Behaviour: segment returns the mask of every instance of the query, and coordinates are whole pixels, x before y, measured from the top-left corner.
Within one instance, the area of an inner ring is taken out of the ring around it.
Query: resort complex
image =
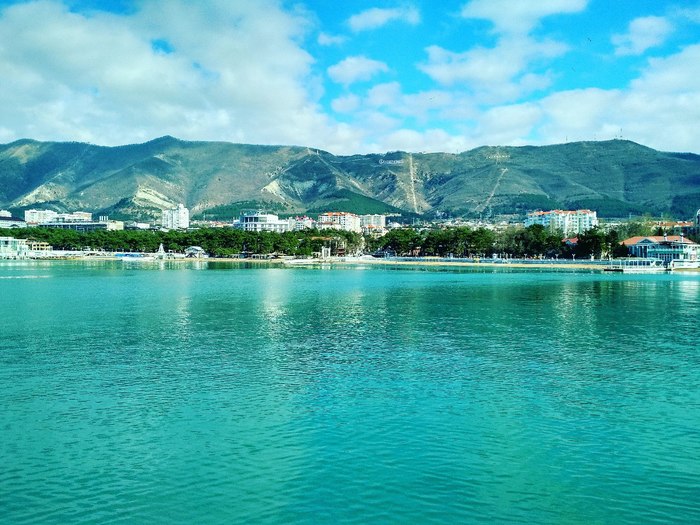
[[[491,260],[505,262],[523,259],[543,261],[554,260],[561,264],[603,263],[618,258],[631,258],[657,261],[651,265],[670,270],[697,268],[700,264],[700,247],[695,241],[700,230],[700,209],[690,221],[673,222],[648,220],[644,222],[600,221],[593,210],[556,210],[529,212],[523,222],[493,222],[449,219],[407,224],[398,216],[331,211],[320,213],[314,218],[306,215],[284,217],[263,211],[242,211],[237,219],[227,223],[200,220],[190,221],[189,210],[182,204],[163,210],[161,224],[141,224],[112,221],[104,215],[95,222],[91,213],[83,211],[60,213],[50,210],[27,209],[24,220],[15,218],[9,211],[0,210],[0,222],[11,235],[2,236],[0,259],[44,259],[90,257],[106,257],[150,259],[200,258],[206,256],[230,258],[326,258],[375,254],[384,258],[390,256],[447,258],[446,260],[483,263]],[[84,237],[65,237],[51,231],[69,230]]]

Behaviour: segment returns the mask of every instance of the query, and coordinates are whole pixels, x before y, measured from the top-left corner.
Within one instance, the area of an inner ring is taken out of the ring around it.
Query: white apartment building
[[[240,215],[239,221],[235,222],[233,226],[242,230],[255,232],[266,231],[281,233],[290,231],[290,220],[280,220],[278,216],[274,214],[267,214],[260,212],[245,212]]]
[[[319,229],[335,229],[360,233],[362,230],[362,225],[360,216],[347,212],[326,212],[318,216],[317,224]]]
[[[290,230],[295,231],[314,228],[316,225],[316,221],[309,217],[305,216],[297,216],[289,219]]]
[[[363,234],[367,234],[375,236],[382,236],[387,233],[386,222],[386,216],[379,214],[360,215],[362,230]]]
[[[12,215],[9,211],[5,210],[0,210],[0,217],[11,218],[12,216]]]
[[[540,224],[548,228],[559,230],[566,235],[580,234],[598,225],[597,212],[583,209],[585,210],[563,210],[537,211],[528,213],[525,223],[526,227],[537,224]]]
[[[168,229],[185,229],[189,228],[190,222],[189,210],[181,203],[172,209],[163,210],[162,215],[162,227]]]

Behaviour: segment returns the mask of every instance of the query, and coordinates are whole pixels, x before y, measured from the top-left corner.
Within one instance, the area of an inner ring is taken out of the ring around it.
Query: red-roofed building
[[[626,246],[631,256],[646,258],[657,258],[669,263],[674,260],[686,260],[697,261],[700,253],[700,245],[697,244],[683,236],[671,235],[673,236],[639,236],[633,237],[623,240],[620,244]]]

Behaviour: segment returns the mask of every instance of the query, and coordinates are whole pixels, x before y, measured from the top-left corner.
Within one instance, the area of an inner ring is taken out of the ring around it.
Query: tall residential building
[[[282,233],[290,230],[290,220],[280,220],[278,216],[273,214],[267,214],[260,212],[245,212],[240,214],[240,219],[234,223],[234,227],[247,231],[259,232],[262,231],[268,231]]]
[[[386,216],[379,214],[370,214],[366,215],[360,215],[361,222],[361,226],[364,228],[368,227],[379,228],[386,228]]]
[[[597,213],[595,211],[585,210],[563,210],[537,211],[528,213],[525,223],[526,227],[531,225],[540,224],[548,228],[562,231],[565,235],[580,234],[598,225]]]
[[[189,228],[190,221],[189,216],[189,210],[181,203],[174,208],[167,210],[163,210],[162,215],[162,227],[168,229],[185,229]]]
[[[369,214],[360,216],[362,230],[363,234],[367,234],[376,237],[385,235],[387,233],[386,224],[386,216],[381,214]]]
[[[359,216],[355,214],[347,212],[326,212],[318,216],[317,224],[319,229],[335,229],[355,232],[360,233],[362,230],[361,220]]]

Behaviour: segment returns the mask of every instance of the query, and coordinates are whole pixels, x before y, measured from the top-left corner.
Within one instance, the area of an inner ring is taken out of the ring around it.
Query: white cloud
[[[397,82],[392,82],[373,86],[368,92],[366,99],[369,106],[377,108],[384,107],[391,107],[401,95],[401,85]]]
[[[348,94],[334,99],[331,103],[332,110],[338,113],[352,113],[360,107],[361,101],[360,97],[356,95],[352,94]]]
[[[504,33],[527,34],[538,24],[541,19],[552,15],[577,13],[583,11],[588,4],[588,0],[548,0],[526,1],[500,0],[472,0],[462,7],[461,16],[465,18],[485,19],[493,23],[497,32]]]
[[[536,90],[546,88],[549,84],[548,75],[531,72],[534,66],[547,60],[564,54],[569,48],[563,44],[551,41],[536,41],[528,37],[508,37],[500,40],[496,47],[492,48],[477,47],[462,53],[457,53],[435,46],[427,47],[428,60],[417,67],[437,82],[445,86],[460,86],[469,89],[481,99],[495,101],[512,100]]]
[[[186,139],[335,146],[360,145],[360,132],[333,122],[317,105],[321,85],[312,72],[313,59],[299,44],[310,28],[308,21],[294,13],[283,11],[275,0],[250,2],[163,0],[143,0],[135,12],[124,16],[95,11],[88,16],[70,11],[59,0],[46,0],[3,7],[0,13],[0,42],[12,42],[12,46],[0,46],[0,121],[4,131],[0,140],[10,141],[23,136],[46,140],[81,140],[108,145],[138,142],[168,133]],[[154,48],[154,40],[168,45]]]
[[[412,25],[416,25],[420,23],[420,12],[414,7],[391,8],[390,9],[372,8],[350,17],[348,24],[352,31],[357,32],[368,30],[376,29],[383,26],[392,21],[401,21]]]
[[[553,15],[577,13],[585,9],[588,0],[541,0],[537,2],[515,2],[508,0],[473,0],[462,7],[461,16],[465,18],[487,19],[493,23],[497,39],[493,47],[476,46],[462,52],[457,52],[435,45],[426,48],[427,60],[417,65],[419,69],[443,86],[467,89],[482,103],[495,103],[512,102],[551,86],[552,76],[546,65],[552,60],[568,52],[570,47],[562,42],[534,37],[529,34],[542,18]]]
[[[676,16],[694,23],[700,23],[700,6],[695,8],[684,8],[676,9],[674,13]]]
[[[334,82],[347,85],[360,81],[370,80],[374,76],[379,73],[388,71],[389,69],[385,63],[362,56],[349,57],[334,65],[328,68],[328,75]]]
[[[526,143],[541,117],[541,109],[532,103],[519,104],[495,107],[485,112],[479,119],[479,125],[476,131],[478,135],[489,137],[489,143],[498,145],[506,143],[512,145]]]
[[[347,40],[345,36],[339,35],[331,35],[323,32],[318,35],[317,41],[319,45],[326,46],[341,45]]]
[[[558,92],[524,103],[480,106],[473,105],[473,99],[456,91],[439,91],[414,94],[403,94],[399,83],[381,84],[369,91],[361,107],[371,107],[396,116],[398,121],[394,129],[366,137],[367,148],[373,151],[400,149],[414,151],[458,151],[482,145],[502,145],[547,144],[586,140],[606,140],[621,137],[658,149],[670,151],[699,151],[696,123],[700,121],[700,44],[691,46],[667,58],[650,60],[640,76],[625,88],[615,89],[585,88]],[[407,125],[407,118],[420,118],[422,112],[432,113],[431,124],[441,122],[442,131],[432,128],[425,132]],[[420,109],[421,102],[435,102]]]
[[[422,152],[460,152],[482,145],[478,141],[474,141],[467,137],[458,135],[452,135],[441,129],[430,129],[423,131],[402,128],[395,131],[382,137],[380,141],[370,144],[368,148],[370,151],[381,152],[401,150],[401,151]]]
[[[42,140],[78,140],[110,145],[138,142],[168,133],[184,139],[307,145],[339,153],[356,153],[371,150],[455,151],[486,144],[533,144],[611,138],[620,135],[658,149],[700,151],[696,128],[700,118],[700,45],[686,47],[670,57],[650,59],[634,81],[613,91],[588,87],[541,96],[557,77],[551,60],[569,51],[565,44],[528,34],[545,15],[580,11],[587,2],[537,2],[474,1],[465,6],[468,15],[493,20],[497,31],[495,45],[456,51],[437,46],[426,47],[426,59],[418,67],[436,83],[407,93],[400,82],[380,83],[369,88],[359,81],[381,79],[380,74],[396,72],[383,62],[356,55],[324,70],[302,46],[317,28],[302,11],[284,11],[279,0],[231,2],[227,0],[139,0],[136,11],[126,15],[71,12],[60,0],[43,0],[0,7],[0,43],[0,64],[0,143],[26,136]],[[420,17],[402,9],[381,11],[358,22],[357,28],[368,28],[392,21],[417,22]],[[342,123],[321,108],[324,85],[330,79],[345,86],[330,105]],[[647,44],[633,37],[637,26],[633,23],[620,46],[639,50]],[[694,12],[669,11],[667,20],[679,26],[691,19]],[[337,37],[326,34],[318,43],[339,44]]]
[[[657,46],[663,43],[668,35],[673,31],[673,26],[665,17],[649,16],[633,20],[629,25],[628,32],[624,34],[617,34],[612,36],[612,43],[616,47],[615,54],[619,56],[630,55],[640,55],[650,48]]]

